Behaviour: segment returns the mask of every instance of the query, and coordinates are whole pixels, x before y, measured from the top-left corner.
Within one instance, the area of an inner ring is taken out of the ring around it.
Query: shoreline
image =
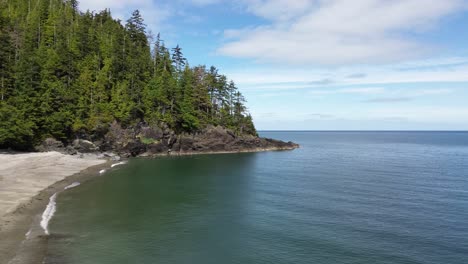
[[[2,239],[0,242],[0,264],[16,264],[41,263],[47,253],[47,241],[49,237],[41,226],[42,215],[49,204],[51,197],[64,191],[69,187],[73,188],[76,183],[83,184],[92,179],[101,175],[122,162],[108,159],[100,159],[101,164],[93,165],[73,174],[64,177],[41,190],[36,194],[28,198],[28,200],[19,202],[14,210],[2,215],[0,210],[0,236]],[[274,147],[270,148],[260,148],[231,151],[214,151],[198,152],[194,151],[186,152],[178,152],[154,154],[144,153],[136,157],[149,158],[187,156],[225,154],[255,153],[259,152],[280,151],[293,150],[297,148],[283,148]],[[95,159],[98,160],[99,153],[94,153]],[[7,155],[22,155],[20,154],[9,154],[1,153]],[[35,153],[39,155],[46,153]],[[66,156],[71,156],[66,154],[60,154]]]
[[[301,147],[297,146],[294,147],[279,147],[261,148],[257,148],[238,150],[234,150],[212,151],[174,151],[167,153],[144,153],[137,156],[138,157],[169,157],[186,156],[207,155],[230,154],[254,153],[268,152],[285,151],[292,151]]]
[[[65,191],[65,187],[69,186],[75,182],[79,182],[82,184],[99,176],[99,171],[103,169],[108,169],[112,163],[109,161],[103,164],[93,166],[71,175],[60,181],[55,183],[41,191],[28,202],[22,203],[15,211],[0,217],[0,237],[5,238],[0,245],[0,263],[11,264],[41,263],[46,254],[47,250],[46,244],[48,237],[40,225],[42,215],[49,202],[50,197],[57,193]]]
[[[96,156],[95,162],[91,162],[89,166],[85,166],[70,174],[58,177],[56,181],[52,182],[40,190],[22,194],[23,197],[11,206],[5,213],[5,206],[0,214],[0,238],[0,264],[42,263],[42,260],[46,253],[47,248],[46,246],[47,238],[40,224],[43,212],[49,203],[50,197],[57,193],[64,191],[66,187],[76,182],[84,183],[98,176],[100,170],[110,168],[112,162],[104,159],[98,160]],[[23,185],[27,185],[26,180],[19,177],[15,180]],[[1,178],[5,177],[4,172],[8,171],[5,164],[1,164],[3,177]],[[1,193],[0,198],[7,199],[12,197],[6,197],[5,193]],[[23,154],[8,154],[2,153],[2,155],[25,155]],[[10,186],[3,186],[2,187],[7,188]],[[41,153],[43,156],[47,153]]]

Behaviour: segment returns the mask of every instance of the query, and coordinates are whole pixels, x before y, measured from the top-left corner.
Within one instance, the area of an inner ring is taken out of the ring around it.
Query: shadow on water
[[[47,263],[91,263],[97,259],[102,263],[137,263],[133,261],[146,262],[158,259],[162,256],[170,263],[186,263],[198,255],[210,256],[219,259],[241,247],[242,222],[249,209],[247,203],[249,188],[257,153],[214,155],[149,159],[134,159],[128,165],[62,194],[58,201],[58,210],[51,224],[52,234],[70,233],[70,236],[54,236],[49,242],[49,251]],[[175,246],[180,254],[168,254],[167,247]],[[111,249],[120,249],[116,252],[107,251]]]

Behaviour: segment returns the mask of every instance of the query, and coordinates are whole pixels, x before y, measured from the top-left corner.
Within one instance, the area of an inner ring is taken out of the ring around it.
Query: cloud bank
[[[433,1],[421,0],[312,0],[243,0],[247,11],[268,21],[267,25],[250,28],[244,28],[225,31],[226,37],[235,38],[230,40],[217,50],[219,54],[237,57],[254,59],[259,61],[298,64],[332,65],[353,64],[386,63],[415,58],[433,48],[414,39],[410,35],[433,29],[443,20],[441,19],[466,9],[466,0],[456,0]]]

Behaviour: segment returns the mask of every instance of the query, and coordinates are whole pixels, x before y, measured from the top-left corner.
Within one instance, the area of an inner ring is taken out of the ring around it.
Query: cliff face
[[[145,125],[140,125],[134,128],[126,129],[122,129],[119,125],[114,123],[101,145],[102,150],[113,150],[125,156],[151,155],[180,155],[210,153],[246,152],[272,150],[288,150],[297,148],[300,146],[291,142],[286,143],[281,141],[256,137],[251,135],[236,135],[231,131],[219,126],[210,126],[198,133],[194,134],[177,134],[173,131],[167,128],[153,127]]]
[[[77,139],[66,147],[62,144],[51,139],[46,140],[42,145],[37,148],[40,151],[44,151],[57,150],[71,154],[87,152],[114,152],[124,157],[137,156],[185,155],[197,154],[222,153],[251,152],[275,150],[291,150],[300,147],[295,143],[257,137],[250,135],[237,135],[228,129],[218,126],[210,126],[196,134],[178,134],[164,126],[161,127],[151,126],[141,123],[134,127],[123,128],[117,123],[113,123],[110,128],[108,133],[101,139],[95,140]]]

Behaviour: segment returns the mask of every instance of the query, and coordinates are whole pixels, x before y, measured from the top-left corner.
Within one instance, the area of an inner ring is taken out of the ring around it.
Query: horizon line
[[[258,130],[258,132],[468,132],[468,130],[283,130],[280,129],[276,130]]]

